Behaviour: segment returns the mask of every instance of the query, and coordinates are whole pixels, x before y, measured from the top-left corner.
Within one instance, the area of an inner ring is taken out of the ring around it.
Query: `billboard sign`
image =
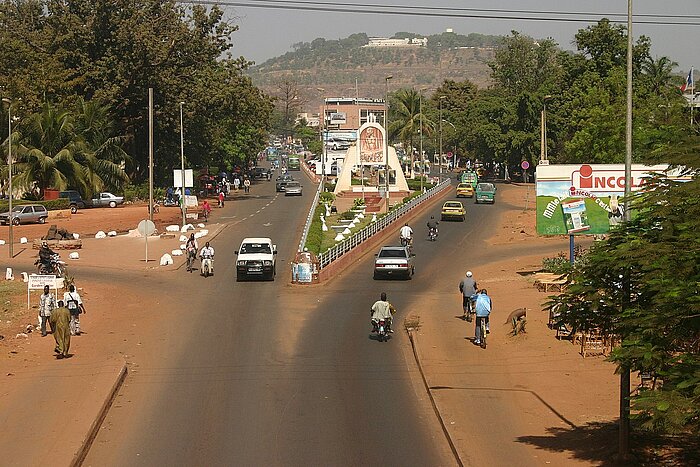
[[[329,124],[334,125],[338,125],[345,124],[346,122],[346,113],[344,112],[335,112],[330,114],[330,119]]]
[[[623,197],[625,189],[625,164],[572,164],[570,165],[538,165],[536,169],[536,217],[537,233],[541,235],[594,234],[604,234],[623,220],[622,206],[618,200]],[[636,191],[642,189],[647,178],[654,172],[666,172],[668,165],[647,166],[634,163],[631,168],[631,190]],[[667,174],[674,180],[686,180],[675,171]]]

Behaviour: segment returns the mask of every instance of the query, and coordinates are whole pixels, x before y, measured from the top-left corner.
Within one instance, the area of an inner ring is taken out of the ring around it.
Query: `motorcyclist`
[[[42,264],[47,267],[45,268],[51,271],[51,260],[52,256],[56,254],[49,246],[47,241],[43,241],[39,250],[39,259]]]
[[[213,247],[211,247],[209,242],[206,242],[204,247],[200,250],[201,269],[202,275],[204,272],[204,268],[205,264],[208,264],[210,273],[213,273],[213,265],[214,251]]]
[[[405,223],[403,227],[401,227],[400,232],[400,237],[402,245],[409,245],[409,247],[412,243],[413,230],[412,229],[408,224],[409,223]]]
[[[463,296],[463,319],[466,319],[470,323],[472,319],[471,315],[472,309],[472,296],[475,295],[478,289],[476,281],[473,277],[473,273],[471,271],[467,271],[465,277],[459,282],[459,290]]]
[[[427,222],[427,226],[429,230],[429,235],[431,231],[437,234],[437,227],[439,223],[439,222],[434,219],[434,216],[431,216],[430,220]]]
[[[208,200],[204,199],[202,206],[202,210],[205,220],[206,221],[207,221],[212,209],[210,204],[209,204]]]
[[[371,320],[373,327],[373,331],[378,331],[378,322],[384,319],[387,331],[393,333],[393,329],[391,327],[392,315],[397,311],[387,300],[387,296],[385,292],[382,292],[379,300],[374,303],[371,308]]]

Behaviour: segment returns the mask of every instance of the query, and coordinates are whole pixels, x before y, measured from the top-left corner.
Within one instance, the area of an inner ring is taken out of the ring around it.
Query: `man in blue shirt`
[[[480,326],[481,324],[481,320],[486,320],[485,324],[486,326],[486,332],[489,333],[489,316],[492,309],[492,303],[491,299],[488,295],[486,289],[483,289],[477,294],[475,307],[476,311],[475,334],[474,344],[480,345],[482,339]]]

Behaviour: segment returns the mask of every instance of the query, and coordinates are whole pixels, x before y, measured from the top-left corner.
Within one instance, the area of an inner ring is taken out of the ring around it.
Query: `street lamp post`
[[[2,101],[8,104],[8,180],[8,186],[9,184],[8,192],[9,224],[8,231],[9,257],[13,258],[13,225],[12,210],[13,208],[12,203],[13,199],[12,186],[13,159],[12,152],[12,103],[8,98],[3,98]]]
[[[321,190],[325,192],[325,168],[327,160],[327,148],[328,134],[326,118],[326,105],[327,105],[325,96],[323,98],[323,111],[322,118],[323,124],[322,131],[325,133],[325,137],[322,133],[322,162],[321,166],[322,170],[321,183]],[[325,93],[325,88],[317,88],[318,92]],[[318,121],[321,122],[321,119]]]
[[[439,156],[438,160],[439,166],[439,179],[438,177],[439,182],[442,182],[442,158],[443,150],[442,123],[443,122],[442,115],[442,102],[447,97],[443,95],[439,97],[439,120],[440,118],[439,127]]]
[[[446,123],[451,126],[454,132],[456,132],[456,128],[455,125],[448,121],[444,119],[441,119],[441,123]],[[453,163],[452,167],[455,168],[456,166],[456,143],[454,148],[453,155]]]
[[[385,181],[386,203],[386,211],[388,214],[389,210],[390,197],[389,190],[389,167],[388,134],[388,83],[394,76],[390,75],[385,77],[385,89],[384,112],[384,139],[385,161]]]
[[[422,194],[424,188],[423,184],[424,172],[424,165],[423,142],[423,126],[422,103],[422,94],[423,90],[422,87],[419,91],[419,137],[420,159],[421,168],[420,171],[420,190]]]
[[[550,95],[546,95],[543,99],[543,109],[541,115],[541,150],[540,161],[544,161],[548,160],[547,149],[547,123],[546,104],[547,100],[551,99],[553,97]]]
[[[181,208],[182,214],[182,226],[186,225],[186,218],[185,177],[184,152],[184,138],[183,115],[183,108],[184,102],[181,101],[179,104],[180,110],[180,143],[181,155],[181,180],[182,204]]]

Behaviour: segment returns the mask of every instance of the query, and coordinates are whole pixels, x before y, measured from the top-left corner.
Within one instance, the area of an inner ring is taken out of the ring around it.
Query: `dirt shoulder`
[[[614,422],[618,406],[616,369],[602,357],[583,358],[578,352],[579,348],[566,341],[559,341],[547,326],[548,313],[541,309],[548,296],[534,287],[532,277],[519,275],[517,271],[539,269],[544,255],[521,255],[481,265],[475,271],[480,287],[486,287],[494,301],[488,349],[484,350],[472,344],[474,324],[460,320],[461,303],[458,295],[448,299],[424,296],[414,309],[455,310],[422,314],[416,336],[419,353],[431,391],[448,430],[465,464],[478,463],[489,465],[578,465],[601,464],[612,458],[616,445]],[[512,206],[500,217],[498,230],[487,242],[494,258],[508,257],[498,251],[515,251],[519,246],[551,256],[568,249],[568,239],[564,237],[548,238],[536,236],[533,192],[528,193],[528,186],[499,191],[499,202]],[[522,307],[527,307],[526,334],[510,337],[511,325],[505,322],[509,312]]]

